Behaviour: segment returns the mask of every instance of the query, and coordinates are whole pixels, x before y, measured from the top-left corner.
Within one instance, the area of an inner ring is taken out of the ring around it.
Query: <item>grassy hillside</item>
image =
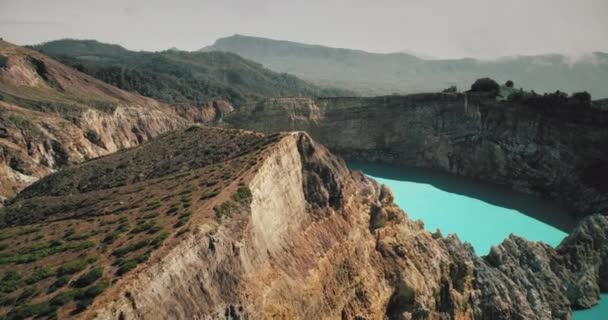
[[[214,223],[231,223],[223,220],[224,215],[237,214],[242,206],[250,200],[251,194],[246,185],[248,172],[255,167],[266,148],[279,139],[280,135],[265,135],[241,131],[199,127],[192,127],[186,130],[174,131],[138,147],[122,151],[63,170],[36,183],[23,192],[6,207],[0,210],[0,319],[19,319],[38,316],[67,319],[83,311],[96,297],[118,282],[125,275],[138,269],[141,265],[159,258],[162,250],[175,244],[199,225]]]
[[[116,45],[106,44],[90,40],[58,40],[35,46],[33,48],[81,71],[125,90],[134,92],[169,103],[183,103],[200,105],[214,99],[224,99],[238,105],[248,99],[266,96],[323,96],[348,95],[353,93],[342,90],[325,89],[308,83],[288,74],[280,74],[266,69],[259,64],[242,58],[235,54],[214,52],[210,53],[169,50],[161,52],[133,52]]]
[[[357,50],[342,49],[261,38],[236,35],[218,40],[212,45],[201,50],[205,52],[217,51],[231,52],[260,63],[274,71],[289,73],[318,84],[344,87],[364,94],[375,95],[398,93],[433,92],[455,85],[461,90],[466,89],[476,78],[491,77],[503,83],[509,80],[515,81],[516,86],[535,90],[539,92],[553,92],[557,89],[568,92],[588,90],[596,98],[608,97],[608,88],[605,84],[608,80],[608,54],[597,53],[587,59],[572,63],[565,56],[555,55],[524,56],[488,61],[472,59],[438,60],[424,60],[404,53],[384,54],[371,53]]]

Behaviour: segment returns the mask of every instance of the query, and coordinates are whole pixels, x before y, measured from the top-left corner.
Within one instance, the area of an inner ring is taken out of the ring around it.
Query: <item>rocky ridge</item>
[[[20,241],[42,232],[44,243],[65,235],[62,229],[75,228],[78,235],[93,227],[89,240],[107,238],[117,222],[135,226],[111,242],[95,242],[85,250],[100,252],[97,261],[103,272],[99,281],[107,286],[84,305],[76,282],[93,267],[78,270],[66,286],[46,294],[35,294],[27,306],[36,306],[35,311],[91,319],[272,319],[570,319],[571,308],[586,308],[596,302],[607,281],[608,217],[590,216],[556,249],[512,236],[483,258],[476,256],[472,248],[455,237],[426,232],[421,221],[413,221],[393,203],[392,191],[359,173],[348,170],[343,161],[302,132],[268,136],[234,130],[194,127],[156,138],[150,143],[62,170],[30,186],[0,212],[1,233],[16,235],[5,241]],[[30,252],[19,245],[2,248],[13,253],[0,255],[0,271],[6,274],[18,262],[24,272],[57,262],[53,254],[25,263],[11,255]],[[151,248],[134,246],[160,233],[166,235]],[[84,256],[80,244],[58,254]],[[31,310],[24,307],[2,309],[10,317]],[[137,231],[139,225],[157,224],[163,231]],[[79,301],[56,306],[60,294]],[[130,258],[140,262],[133,270],[123,267]],[[22,290],[2,296],[4,300],[23,295]],[[36,285],[44,287],[53,283],[52,277]],[[186,212],[189,220],[178,224]]]

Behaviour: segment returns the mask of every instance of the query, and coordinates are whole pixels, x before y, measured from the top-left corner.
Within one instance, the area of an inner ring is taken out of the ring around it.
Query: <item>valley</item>
[[[496,90],[472,90],[369,97],[355,96],[366,93],[333,88],[271,71],[255,62],[227,52],[135,51],[94,41],[60,40],[23,48],[0,40],[0,196],[0,319],[400,319],[571,319],[580,320],[603,311],[606,299],[599,300],[608,287],[608,113],[602,100],[592,101],[586,92],[539,94],[496,84]]]

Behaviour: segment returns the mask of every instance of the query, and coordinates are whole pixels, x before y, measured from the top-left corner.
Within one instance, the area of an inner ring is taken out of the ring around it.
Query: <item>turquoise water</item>
[[[604,320],[608,319],[608,294],[603,294],[600,303],[596,306],[591,309],[582,311],[578,311],[574,312],[573,320]]]
[[[452,233],[457,235],[462,241],[471,243],[478,255],[486,255],[492,246],[500,243],[512,233],[534,241],[541,241],[556,247],[575,224],[562,208],[543,200],[496,186],[479,183],[461,178],[426,170],[351,162],[348,167],[359,170],[390,187],[394,193],[396,203],[413,219],[419,219],[423,221],[427,230],[432,231],[439,229],[445,235]],[[604,295],[601,304],[590,310],[575,312],[574,320],[608,320],[608,295]]]

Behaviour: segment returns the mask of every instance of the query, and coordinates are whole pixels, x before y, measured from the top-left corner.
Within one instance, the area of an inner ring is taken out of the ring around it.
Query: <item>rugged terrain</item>
[[[503,83],[508,80],[514,80],[518,86],[542,92],[552,92],[558,89],[563,91],[572,92],[587,90],[597,98],[608,98],[608,88],[604,85],[608,79],[608,53],[597,52],[583,58],[575,60],[569,57],[555,54],[509,57],[493,60],[480,60],[469,58],[446,60],[427,60],[403,53],[380,54],[356,50],[329,47],[240,35],[236,35],[219,39],[212,45],[207,47],[201,51],[220,51],[234,53],[262,64],[266,67],[277,72],[285,72],[320,85],[338,86],[356,91],[366,95],[383,95],[396,93],[407,94],[422,92],[437,92],[454,85],[462,89],[466,88],[476,79],[489,76]]]
[[[2,199],[13,196],[20,190],[34,181],[64,166],[80,163],[85,160],[114,152],[120,149],[137,145],[163,132],[186,126],[189,121],[178,115],[173,108],[157,101],[124,91],[81,73],[35,51],[0,41],[0,195]],[[207,107],[200,110],[212,110]]]
[[[353,95],[345,90],[322,88],[285,73],[277,73],[267,69],[255,62],[243,58],[232,53],[220,52],[188,52],[176,50],[170,50],[159,52],[130,51],[117,45],[112,45],[90,40],[57,40],[38,45],[33,48],[83,72],[125,90],[138,93],[171,104],[183,104],[193,106],[203,105],[214,100],[226,100],[237,107],[250,100],[262,97],[287,96],[304,96],[308,97]]]
[[[0,212],[1,239],[0,246],[1,300],[0,312],[7,320],[33,316],[65,318],[69,316],[90,319],[266,319],[570,319],[571,308],[585,308],[596,302],[601,289],[606,290],[608,251],[608,218],[601,216],[588,217],[558,249],[512,236],[483,259],[474,255],[472,248],[453,236],[445,237],[425,231],[421,222],[413,222],[394,204],[391,191],[357,172],[350,172],[342,161],[302,132],[269,135],[216,128],[194,127],[161,136],[138,147],[76,165],[49,176],[30,186]]]
[[[493,97],[482,94],[441,94],[437,93],[369,98],[329,98],[313,99],[295,98],[271,99],[245,107],[224,119],[224,123],[230,126],[265,132],[300,130],[305,131],[333,151],[349,159],[429,168],[508,186],[518,190],[559,201],[579,217],[591,214],[608,212],[608,127],[608,112],[584,103],[567,100],[554,103],[550,98],[541,97],[533,101],[498,101]]]

